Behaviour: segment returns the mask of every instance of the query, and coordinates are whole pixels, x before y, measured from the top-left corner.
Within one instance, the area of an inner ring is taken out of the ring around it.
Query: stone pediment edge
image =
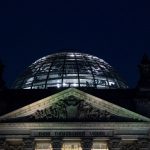
[[[145,117],[141,115],[126,109],[114,104],[109,102],[102,99],[89,94],[77,89],[73,88],[70,88],[55,94],[51,96],[45,98],[33,103],[21,108],[9,113],[4,115],[0,117],[0,120],[6,120],[10,118],[15,118],[27,116],[33,114],[35,111],[44,109],[50,106],[54,103],[60,100],[61,99],[65,98],[69,96],[74,96],[80,99],[82,99],[84,100],[93,106],[99,109],[107,110],[109,112],[115,115],[123,117],[135,119],[141,121],[150,121],[150,118]]]
[[[79,92],[83,94],[84,95],[85,93],[87,97],[85,98],[87,98],[86,101],[87,101],[93,105],[95,106],[93,107],[98,107],[96,108],[107,110],[109,112],[118,116],[130,118],[136,119],[140,121],[146,121],[150,122],[150,118],[144,116],[129,110],[117,105],[112,103],[100,98],[94,96],[89,94],[82,91]]]
[[[9,113],[5,114],[1,116],[0,115],[0,120],[2,120],[6,118],[12,118],[21,117],[29,115],[33,113],[37,110],[41,110],[46,108],[61,99],[65,98],[66,96],[70,96],[72,92],[71,93],[72,89],[73,88],[68,88],[70,89],[67,89],[58,93],[55,94],[42,99],[28,105],[20,108]]]

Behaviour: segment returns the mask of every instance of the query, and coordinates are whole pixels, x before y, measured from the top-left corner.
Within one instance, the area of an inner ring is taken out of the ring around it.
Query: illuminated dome
[[[55,87],[59,88],[64,87],[91,87],[99,89],[120,88],[127,88],[127,86],[114,70],[108,63],[103,60],[91,55],[82,53],[67,52],[64,52],[60,53],[56,53],[42,58],[36,61],[28,67],[24,73],[17,79],[13,87],[13,88],[18,89],[47,89],[51,87]]]

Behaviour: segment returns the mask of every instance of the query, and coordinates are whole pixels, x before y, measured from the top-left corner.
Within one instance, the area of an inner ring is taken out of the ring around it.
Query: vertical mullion
[[[90,68],[90,70],[92,74],[94,82],[94,86],[96,89],[97,86],[95,81],[95,77],[92,69],[91,64],[86,57],[87,56],[82,55],[84,59],[85,59],[88,64]]]
[[[80,82],[79,69],[79,65],[77,60],[76,53],[74,53],[76,64],[78,77],[78,85],[80,88]]]
[[[62,86],[63,88],[64,75],[65,67],[67,55],[67,53],[62,53],[64,57],[64,60],[62,73]]]
[[[34,80],[33,81],[31,85],[31,89],[33,89],[33,85],[35,82],[35,78],[39,72],[40,68],[44,65],[44,61],[42,62],[41,63],[37,71],[33,77]]]
[[[56,59],[56,58],[55,56],[52,60],[51,64],[49,68],[49,69],[45,83],[45,88],[46,90],[48,80],[50,73],[52,67]]]
[[[99,68],[101,68],[101,69],[104,74],[106,78],[106,80],[108,84],[108,88],[110,88],[108,77],[107,73],[103,70],[101,66],[101,62],[100,61],[98,62],[96,60],[97,65],[98,64]],[[100,62],[100,64],[98,63]],[[106,66],[105,65],[105,67],[106,67]],[[107,69],[108,69],[108,68],[107,67]]]

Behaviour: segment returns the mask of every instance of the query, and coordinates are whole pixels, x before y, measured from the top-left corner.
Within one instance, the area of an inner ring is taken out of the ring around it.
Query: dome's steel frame
[[[128,87],[125,83],[118,75],[114,69],[107,63],[103,60],[91,55],[82,53],[70,52],[62,52],[60,53],[53,54],[42,58],[33,63],[32,65],[28,67],[24,73],[17,79],[13,87],[13,88],[18,89],[46,89],[52,87],[59,87],[57,88],[64,87],[91,87],[99,89],[116,88],[126,88]]]

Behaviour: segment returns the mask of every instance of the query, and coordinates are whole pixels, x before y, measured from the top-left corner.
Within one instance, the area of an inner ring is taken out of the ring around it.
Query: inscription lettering
[[[87,131],[75,131],[77,132],[70,131],[62,132],[64,131],[56,132],[58,131],[54,132],[53,131],[49,132],[46,132],[42,131],[44,132],[37,132],[33,133],[33,136],[46,137],[83,137],[87,136],[96,137],[111,136],[113,136],[113,132],[111,131],[91,131],[93,132]]]

